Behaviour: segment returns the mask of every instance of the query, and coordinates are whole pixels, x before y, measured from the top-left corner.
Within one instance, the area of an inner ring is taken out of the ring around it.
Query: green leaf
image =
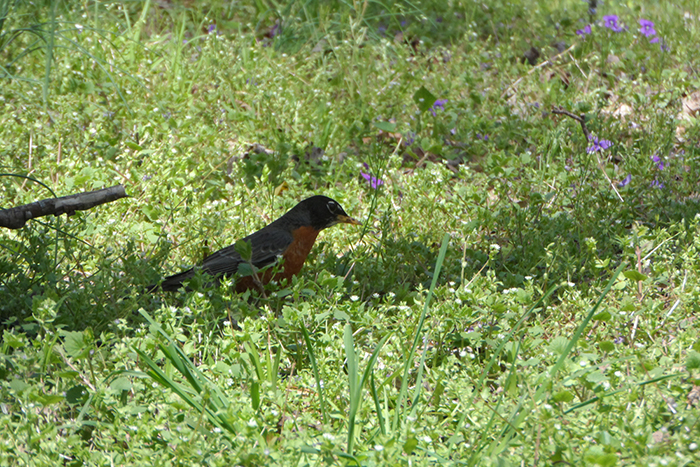
[[[617,458],[616,454],[612,453],[605,454],[596,456],[586,456],[586,460],[595,464],[601,467],[615,467],[617,464]]]
[[[34,399],[38,402],[44,406],[52,405],[60,402],[64,400],[64,397],[61,395],[39,394],[37,394]]]
[[[633,270],[629,270],[622,273],[627,278],[631,280],[637,281],[637,282],[646,280],[647,276],[638,272],[638,271]]]
[[[29,385],[23,381],[22,381],[18,379],[15,379],[10,382],[10,387],[17,393],[21,393],[29,387]]]
[[[239,254],[244,261],[250,262],[252,258],[252,244],[248,241],[242,240],[238,240],[234,246],[235,251]]]
[[[15,349],[24,347],[26,339],[26,335],[22,334],[17,335],[4,329],[3,334],[3,343]]]
[[[293,292],[291,288],[286,288],[276,292],[276,297],[279,299],[281,299],[292,294]]]
[[[603,341],[598,344],[598,345],[601,350],[605,352],[612,352],[615,348],[615,344],[609,341]]]
[[[338,320],[343,321],[350,322],[351,320],[350,316],[344,311],[336,309],[334,312],[334,318]]]
[[[123,391],[127,391],[132,389],[132,386],[130,382],[127,378],[123,377],[119,377],[114,380],[110,385],[111,389],[119,391],[119,390]]]
[[[83,332],[75,331],[70,331],[65,333],[65,337],[64,346],[66,352],[70,357],[77,358],[81,358],[87,356],[87,351]]]
[[[396,128],[396,124],[388,122],[382,121],[378,122],[373,122],[373,125],[377,128],[383,131],[388,132],[394,132]]]
[[[410,455],[415,449],[418,443],[417,439],[414,437],[409,437],[406,441],[403,446],[403,449],[404,453]]]
[[[240,276],[244,277],[253,275],[254,271],[253,267],[248,263],[241,263],[238,265],[238,269],[237,271]]]
[[[66,399],[69,404],[79,404],[84,403],[88,396],[88,392],[85,386],[81,385],[78,385],[73,387],[66,392]],[[124,377],[119,379],[125,379]]]
[[[260,386],[259,382],[256,381],[251,384],[251,388],[250,393],[251,391],[252,408],[257,411],[260,406]]]
[[[600,383],[604,381],[608,381],[604,374],[600,371],[594,371],[586,376],[586,380],[589,382],[594,383]]]
[[[142,207],[141,205],[141,210],[145,215],[148,219],[150,221],[154,222],[159,219],[160,213],[158,209],[148,205],[143,205]]]
[[[551,340],[548,346],[549,350],[557,354],[561,355],[565,351],[569,341],[566,337],[562,336],[558,336]]]
[[[597,321],[601,321],[605,322],[610,321],[611,317],[610,313],[606,311],[603,311],[593,316],[592,320]]]
[[[557,393],[553,395],[552,399],[556,402],[566,402],[566,403],[570,402],[574,399],[574,395],[569,391],[565,390]]]
[[[688,353],[686,360],[686,369],[689,371],[700,368],[700,353],[696,351],[692,351]]]
[[[414,93],[413,98],[416,104],[421,112],[425,112],[429,110],[433,105],[437,99],[434,95],[423,86],[422,86]]]

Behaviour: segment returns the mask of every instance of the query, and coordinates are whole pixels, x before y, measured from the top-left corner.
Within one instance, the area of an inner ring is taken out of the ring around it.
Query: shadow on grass
[[[595,202],[596,209],[577,213],[573,211],[544,214],[542,203],[532,202],[526,207],[502,203],[500,208],[482,212],[479,217],[477,243],[464,248],[459,240],[453,239],[446,256],[440,283],[468,281],[478,274],[493,270],[501,288],[521,287],[526,276],[533,276],[541,290],[565,280],[576,283],[580,288],[597,287],[606,270],[630,258],[630,233],[636,224],[656,229],[676,225],[678,246],[693,241],[695,233],[690,222],[700,211],[700,201],[694,198],[679,201],[658,198],[652,203],[630,202],[615,210],[620,204],[610,199]],[[186,308],[192,304],[193,294],[141,294],[144,286],[160,278],[160,261],[169,253],[165,247],[153,258],[145,261],[133,242],[120,252],[104,252],[88,245],[69,235],[60,234],[57,241],[54,229],[36,224],[31,228],[22,229],[15,238],[0,240],[0,327],[31,327],[43,320],[73,331],[91,327],[96,330],[106,329],[115,320],[140,321],[135,313],[140,307],[152,312],[164,305]],[[305,280],[312,277],[313,271],[326,271],[340,277],[348,276],[345,291],[366,301],[374,294],[385,295],[393,292],[395,302],[411,303],[418,288],[426,290],[430,283],[439,245],[422,237],[404,238],[385,232],[383,240],[364,250],[357,250],[340,258],[327,252],[321,242],[314,250],[301,274]],[[271,301],[263,300],[254,292],[251,299],[238,297],[220,289],[200,289],[201,315],[189,318],[215,321],[255,316],[258,305],[265,303],[279,310],[287,302],[281,298]],[[501,247],[489,262],[490,244],[497,244]],[[292,290],[284,287],[271,286],[270,291]],[[607,269],[599,267],[603,260],[609,260]],[[594,238],[595,249],[589,248]]]

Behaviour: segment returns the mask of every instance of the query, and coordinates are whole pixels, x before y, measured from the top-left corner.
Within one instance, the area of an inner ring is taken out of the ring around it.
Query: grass
[[[698,259],[698,126],[683,110],[698,88],[698,21],[693,2],[600,4],[592,17],[585,2],[315,2],[213,2],[204,7],[146,2],[9,4],[0,1],[6,19],[0,23],[0,197],[3,207],[124,183],[130,197],[69,217],[35,219],[19,231],[0,231],[1,407],[0,463],[12,465],[182,464],[187,465],[697,465],[698,459],[697,387],[700,350],[696,327],[700,263]],[[334,198],[365,226],[324,230],[299,277],[241,297],[225,287],[173,294],[141,295],[143,287],[266,225],[305,197],[318,192]],[[597,151],[574,119],[551,112],[554,107],[585,115],[586,130],[612,146]],[[603,15],[618,15],[623,31],[604,27]],[[639,19],[654,21],[655,36],[641,34]],[[533,66],[523,56],[532,46],[541,53]],[[591,22],[591,34],[576,34]]]

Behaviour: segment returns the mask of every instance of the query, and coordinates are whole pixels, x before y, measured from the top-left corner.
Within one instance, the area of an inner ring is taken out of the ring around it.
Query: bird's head
[[[325,196],[319,195],[305,199],[297,205],[304,209],[309,213],[311,224],[314,228],[321,230],[330,227],[339,223],[344,223],[356,225],[362,225],[361,222],[349,216],[340,205],[337,201]]]

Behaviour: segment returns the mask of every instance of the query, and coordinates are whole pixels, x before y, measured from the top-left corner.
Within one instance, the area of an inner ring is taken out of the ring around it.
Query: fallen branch
[[[14,229],[18,229],[24,226],[27,220],[45,216],[52,214],[58,216],[65,213],[68,217],[80,210],[87,210],[99,205],[119,199],[127,196],[123,184],[95,191],[76,194],[58,198],[46,199],[25,205],[3,210],[0,210],[0,227]]]
[[[591,135],[585,123],[585,114],[580,115],[580,116],[572,113],[565,109],[561,107],[557,108],[556,107],[552,109],[552,114],[564,115],[569,117],[579,122],[580,124],[586,140],[590,140]]]

